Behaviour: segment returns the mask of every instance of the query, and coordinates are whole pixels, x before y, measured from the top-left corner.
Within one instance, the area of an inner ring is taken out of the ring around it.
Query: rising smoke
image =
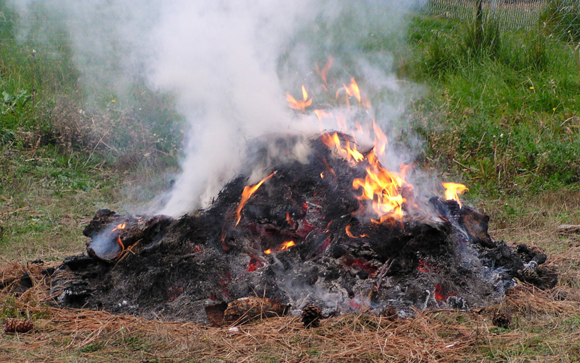
[[[322,65],[329,56],[334,56],[333,71],[339,84],[354,75],[381,104],[375,104],[377,121],[386,131],[391,130],[402,113],[409,98],[408,88],[392,74],[393,59],[387,48],[381,52],[367,52],[365,46],[373,42],[384,42],[386,47],[397,44],[405,34],[405,14],[412,8],[420,5],[420,1],[384,0],[367,0],[356,2],[337,0],[228,0],[172,0],[168,1],[130,0],[54,0],[49,3],[31,0],[13,0],[14,5],[24,14],[32,7],[45,6],[46,10],[69,27],[75,62],[83,76],[83,81],[95,89],[104,84],[121,92],[137,77],[148,79],[150,87],[176,95],[180,109],[188,123],[182,170],[159,213],[177,216],[207,205],[226,182],[243,170],[247,171],[248,141],[272,133],[308,134],[320,130],[315,117],[298,114],[288,108],[284,93],[299,94],[301,83],[314,90],[320,83],[318,75],[313,71],[315,62]],[[303,158],[307,148],[299,144],[295,146],[298,161]],[[399,152],[390,154],[387,165],[400,163]],[[253,170],[251,180],[259,177],[260,171]]]

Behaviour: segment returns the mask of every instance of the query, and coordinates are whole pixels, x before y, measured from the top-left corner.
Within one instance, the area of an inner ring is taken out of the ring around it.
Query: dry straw
[[[118,356],[127,357],[127,362],[136,359],[170,361],[181,361],[187,358],[215,362],[260,362],[264,361],[293,362],[321,361],[326,362],[385,362],[389,361],[432,362],[499,360],[506,358],[506,350],[539,339],[532,327],[547,329],[553,324],[553,337],[544,337],[556,354],[572,354],[570,346],[580,346],[578,334],[574,329],[567,330],[558,325],[580,315],[580,302],[574,289],[561,286],[553,291],[544,291],[522,284],[511,290],[502,303],[495,306],[467,311],[442,310],[418,312],[415,318],[390,320],[386,318],[364,313],[337,317],[322,320],[320,328],[304,329],[299,317],[284,317],[267,319],[236,327],[211,327],[189,322],[167,322],[160,318],[152,320],[131,316],[118,316],[107,312],[82,309],[60,309],[51,305],[47,277],[41,274],[42,266],[10,263],[0,269],[1,301],[5,302],[0,318],[27,317],[34,321],[35,328],[31,334],[14,336],[0,341],[0,352],[7,352],[13,361],[67,361],[80,355],[91,361],[106,361]],[[513,327],[507,330],[494,327],[490,319],[497,312],[510,313],[514,318]],[[25,271],[32,279],[34,286],[23,293],[17,292],[16,284]],[[526,359],[526,352],[518,355]]]

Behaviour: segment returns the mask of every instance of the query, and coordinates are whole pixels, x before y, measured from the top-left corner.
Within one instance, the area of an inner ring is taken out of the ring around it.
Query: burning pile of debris
[[[361,93],[353,78],[336,94],[337,99],[343,96],[346,104],[341,115],[322,110],[314,110],[323,131],[326,120],[335,121],[339,131],[312,137],[286,135],[255,140],[255,152],[248,163],[253,167],[261,165],[265,176],[261,181],[248,184],[248,177],[243,173],[225,186],[209,208],[175,219],[165,216],[123,216],[109,210],[99,210],[83,233],[92,239],[87,246],[88,254],[67,258],[52,276],[52,292],[61,306],[93,308],[152,317],[160,315],[172,319],[215,323],[244,321],[254,317],[304,311],[304,324],[314,324],[322,316],[364,311],[380,314],[408,316],[419,310],[442,308],[466,309],[498,302],[517,279],[545,288],[555,285],[556,277],[538,267],[546,261],[546,256],[521,245],[514,249],[488,235],[488,217],[461,203],[458,196],[467,188],[460,184],[444,183],[445,198],[422,199],[406,179],[409,166],[402,165],[399,172],[388,171],[380,161],[384,157],[388,139],[370,115],[370,103]],[[302,113],[313,104],[304,86],[301,101],[287,95],[290,107]],[[309,151],[300,158],[287,157],[299,149]],[[374,142],[364,149],[358,140],[365,138]],[[365,124],[351,121],[358,116],[366,119]],[[351,99],[358,101],[358,107],[350,108]]]
[[[301,142],[306,142],[311,151],[307,162],[281,163],[257,184],[246,185],[246,177],[238,177],[226,185],[210,208],[176,220],[165,216],[123,216],[108,210],[100,210],[83,232],[91,239],[87,247],[88,254],[67,258],[53,275],[52,292],[62,306],[94,308],[149,317],[161,315],[169,319],[220,322],[242,320],[270,312],[279,314],[313,305],[320,307],[323,315],[340,314],[364,310],[379,314],[394,309],[399,316],[409,316],[417,310],[440,308],[466,309],[498,302],[517,279],[545,288],[555,285],[555,277],[539,268],[547,257],[522,245],[515,249],[490,238],[487,232],[489,217],[461,203],[457,197],[458,185],[450,184],[445,199],[436,197],[423,201],[415,198],[412,186],[405,182],[403,173],[390,173],[376,160],[376,147],[360,153],[351,137],[337,132],[308,140],[297,137],[282,137],[271,140],[278,148],[290,150]]]

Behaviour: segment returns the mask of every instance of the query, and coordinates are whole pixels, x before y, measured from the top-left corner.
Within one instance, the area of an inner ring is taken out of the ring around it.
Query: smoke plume
[[[411,9],[420,5],[420,1],[368,0],[353,2],[338,0],[228,0],[173,0],[160,2],[151,0],[124,1],[120,0],[98,1],[53,0],[50,4],[32,0],[13,0],[14,5],[25,15],[32,7],[44,6],[46,12],[67,26],[73,46],[73,56],[84,82],[96,89],[103,85],[121,92],[137,77],[147,80],[151,88],[174,94],[188,125],[180,174],[159,213],[178,216],[207,205],[227,181],[242,171],[247,173],[251,182],[260,177],[261,170],[247,166],[249,141],[273,133],[308,135],[321,129],[314,115],[305,115],[288,108],[285,93],[300,94],[300,85],[304,84],[316,95],[320,90],[320,76],[314,72],[315,63],[322,67],[331,55],[334,60],[331,73],[337,86],[354,76],[373,99],[377,123],[391,136],[396,136],[407,126],[399,121],[413,87],[399,81],[393,73],[393,58],[388,48],[404,44],[406,16]],[[298,142],[293,147],[295,159],[302,160],[308,151],[306,146]],[[391,152],[385,162],[387,166],[397,165],[403,159],[400,152]],[[368,46],[385,50],[369,52]]]

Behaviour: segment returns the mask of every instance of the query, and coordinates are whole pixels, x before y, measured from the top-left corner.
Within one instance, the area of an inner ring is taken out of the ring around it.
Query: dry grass
[[[559,272],[559,285],[552,290],[542,291],[527,285],[521,285],[511,290],[501,304],[471,311],[442,310],[419,313],[415,318],[393,321],[364,313],[325,319],[317,329],[304,329],[297,317],[274,318],[242,326],[236,332],[224,327],[215,328],[188,322],[167,322],[160,317],[154,321],[131,316],[116,316],[104,311],[58,309],[50,304],[48,281],[41,273],[48,264],[33,264],[4,259],[0,263],[0,324],[9,318],[30,318],[36,327],[28,334],[2,335],[0,339],[0,361],[63,362],[106,362],[114,360],[121,362],[192,361],[215,362],[400,362],[497,361],[516,362],[539,361],[574,361],[580,353],[580,236],[559,236],[554,232],[557,224],[577,222],[580,199],[575,191],[562,191],[525,199],[488,200],[475,206],[492,216],[491,234],[496,239],[503,239],[512,244],[523,243],[544,250],[549,256],[546,266]],[[508,329],[495,327],[492,322],[493,315],[498,312],[511,314],[512,326]],[[22,293],[17,291],[16,284],[24,272],[33,280],[33,287]]]
[[[46,266],[5,261],[0,271],[0,280],[4,286],[0,294],[0,321],[14,317],[26,317],[32,319],[36,327],[30,334],[4,335],[0,341],[0,361],[68,362],[73,361],[128,361],[281,362],[388,362],[509,361],[573,361],[580,353],[580,295],[577,282],[580,277],[580,249],[573,236],[559,239],[558,243],[572,246],[561,252],[551,254],[548,265],[558,269],[562,281],[554,290],[544,291],[522,284],[511,290],[500,305],[468,311],[443,310],[420,313],[414,318],[393,321],[364,313],[325,319],[317,329],[304,329],[297,317],[273,318],[238,327],[237,331],[225,327],[213,328],[189,322],[167,322],[160,317],[154,321],[131,316],[116,316],[104,311],[61,309],[51,306],[47,279],[40,272]],[[492,318],[497,311],[512,315],[512,326],[508,329],[493,327]],[[23,293],[17,293],[15,283],[25,271],[32,279],[35,286]]]

